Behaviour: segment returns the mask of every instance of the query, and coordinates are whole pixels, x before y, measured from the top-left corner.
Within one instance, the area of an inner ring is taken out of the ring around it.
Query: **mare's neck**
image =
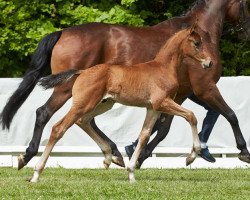
[[[190,23],[195,23],[196,19],[198,19],[198,25],[203,31],[208,32],[211,38],[211,42],[215,44],[218,44],[219,40],[220,39],[223,27],[223,24],[225,20],[226,5],[227,1],[223,0],[212,0],[208,1],[204,1],[199,3],[190,10],[185,16],[189,18],[191,20]]]
[[[179,30],[187,27],[193,25],[196,21],[198,18],[198,26],[205,32],[209,33],[211,40],[212,43],[217,44],[221,36],[224,20],[225,22],[225,15],[227,4],[228,1],[224,0],[212,0],[208,1],[202,0],[197,0],[196,4],[187,12],[183,16],[179,17],[176,17],[169,20],[164,21],[152,27],[163,30],[168,34],[169,33],[170,35],[175,32]]]

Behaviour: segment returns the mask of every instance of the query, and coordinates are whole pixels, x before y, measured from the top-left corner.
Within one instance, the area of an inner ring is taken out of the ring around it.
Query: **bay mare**
[[[3,128],[9,128],[14,115],[29,95],[45,70],[50,67],[53,74],[72,69],[86,69],[100,63],[130,65],[145,62],[153,59],[161,47],[169,37],[178,31],[193,24],[197,17],[199,19],[198,24],[199,28],[198,32],[204,40],[204,48],[208,51],[213,62],[213,66],[208,72],[204,72],[199,66],[199,63],[188,58],[183,60],[179,79],[180,79],[179,90],[175,100],[179,105],[193,92],[197,97],[226,118],[230,124],[234,133],[237,147],[240,151],[239,158],[246,162],[250,163],[250,155],[247,149],[245,140],[240,129],[237,117],[233,111],[224,100],[219,91],[216,84],[221,75],[222,68],[219,55],[219,40],[222,32],[223,24],[226,20],[233,24],[238,30],[242,30],[240,34],[242,38],[249,38],[250,34],[250,23],[246,0],[197,0],[191,9],[183,16],[170,19],[151,27],[140,27],[140,28],[99,23],[91,23],[83,25],[71,27],[61,31],[52,33],[44,38],[39,44],[31,61],[31,69],[24,77],[18,88],[10,98],[3,110],[1,117]],[[19,157],[18,169],[20,169],[28,163],[37,153],[43,130],[46,124],[54,113],[71,97],[71,93],[73,82],[68,81],[65,84],[55,87],[53,94],[45,104],[36,110],[36,120],[32,139],[26,151],[25,155]],[[157,131],[157,135],[146,147],[138,161],[142,163],[144,159],[148,157],[159,142],[164,139],[168,132],[173,118],[171,115],[162,114],[157,122],[152,132]],[[93,119],[91,125],[102,138],[108,141],[112,149],[112,154],[117,157],[116,165],[125,166],[122,157],[115,144],[103,133],[98,128]]]
[[[46,88],[51,88],[62,84],[66,81],[73,78],[75,80],[72,91],[73,103],[68,113],[58,122],[53,127],[49,140],[43,153],[35,168],[34,174],[30,182],[37,182],[41,173],[44,168],[49,155],[57,141],[62,138],[67,129],[75,123],[83,129],[90,137],[94,139],[101,149],[105,156],[104,165],[107,169],[110,165],[112,160],[112,150],[107,142],[98,136],[98,134],[90,127],[90,122],[94,117],[111,109],[115,102],[133,106],[146,107],[147,111],[143,126],[139,138],[139,142],[131,159],[127,168],[130,182],[135,182],[134,170],[141,151],[148,141],[150,136],[151,131],[157,119],[162,112],[173,115],[178,115],[186,119],[189,123],[191,127],[193,139],[193,146],[191,154],[187,157],[186,164],[188,165],[192,163],[201,149],[197,127],[197,119],[193,113],[174,102],[174,99],[177,93],[179,84],[178,79],[181,63],[184,57],[188,57],[199,62],[203,68],[211,67],[211,60],[203,49],[201,36],[194,31],[194,27],[182,30],[173,35],[166,43],[152,61],[144,63],[126,66],[120,65],[100,64],[85,70],[71,70],[43,78],[39,83]],[[73,77],[77,75],[77,78]]]

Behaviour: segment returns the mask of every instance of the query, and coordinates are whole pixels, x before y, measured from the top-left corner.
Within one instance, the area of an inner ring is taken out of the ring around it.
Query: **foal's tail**
[[[72,70],[67,71],[56,74],[54,74],[44,77],[43,78],[39,80],[38,84],[42,86],[45,89],[47,89],[55,87],[64,83],[70,79],[75,75],[79,75],[81,71],[72,69]]]
[[[9,128],[13,118],[17,111],[21,106],[27,98],[34,88],[37,82],[42,75],[44,71],[50,67],[50,63],[52,50],[57,42],[61,36],[62,31],[58,31],[53,33],[52,33],[42,39],[39,44],[34,54],[30,63],[30,71],[27,72],[23,78],[22,82],[20,84],[17,89],[12,95],[9,99],[2,112],[0,116],[0,120],[2,124],[3,129],[7,128],[8,130]]]

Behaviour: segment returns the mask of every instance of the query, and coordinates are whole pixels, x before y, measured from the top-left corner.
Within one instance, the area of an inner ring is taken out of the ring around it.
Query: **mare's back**
[[[132,27],[121,25],[114,25],[102,23],[92,23],[71,27],[63,30],[61,38],[58,41],[53,50],[51,64],[53,73],[57,73],[64,70],[69,67],[77,69],[85,69],[100,63],[117,64],[128,65],[145,62],[153,59],[161,47],[166,42],[173,30],[169,31],[168,22],[164,22],[162,26],[160,24],[152,27]],[[61,66],[60,70],[57,66]]]

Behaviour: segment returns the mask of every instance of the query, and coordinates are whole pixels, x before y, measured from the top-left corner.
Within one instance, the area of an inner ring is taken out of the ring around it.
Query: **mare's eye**
[[[194,44],[196,48],[199,48],[201,43],[198,41],[194,41]]]

